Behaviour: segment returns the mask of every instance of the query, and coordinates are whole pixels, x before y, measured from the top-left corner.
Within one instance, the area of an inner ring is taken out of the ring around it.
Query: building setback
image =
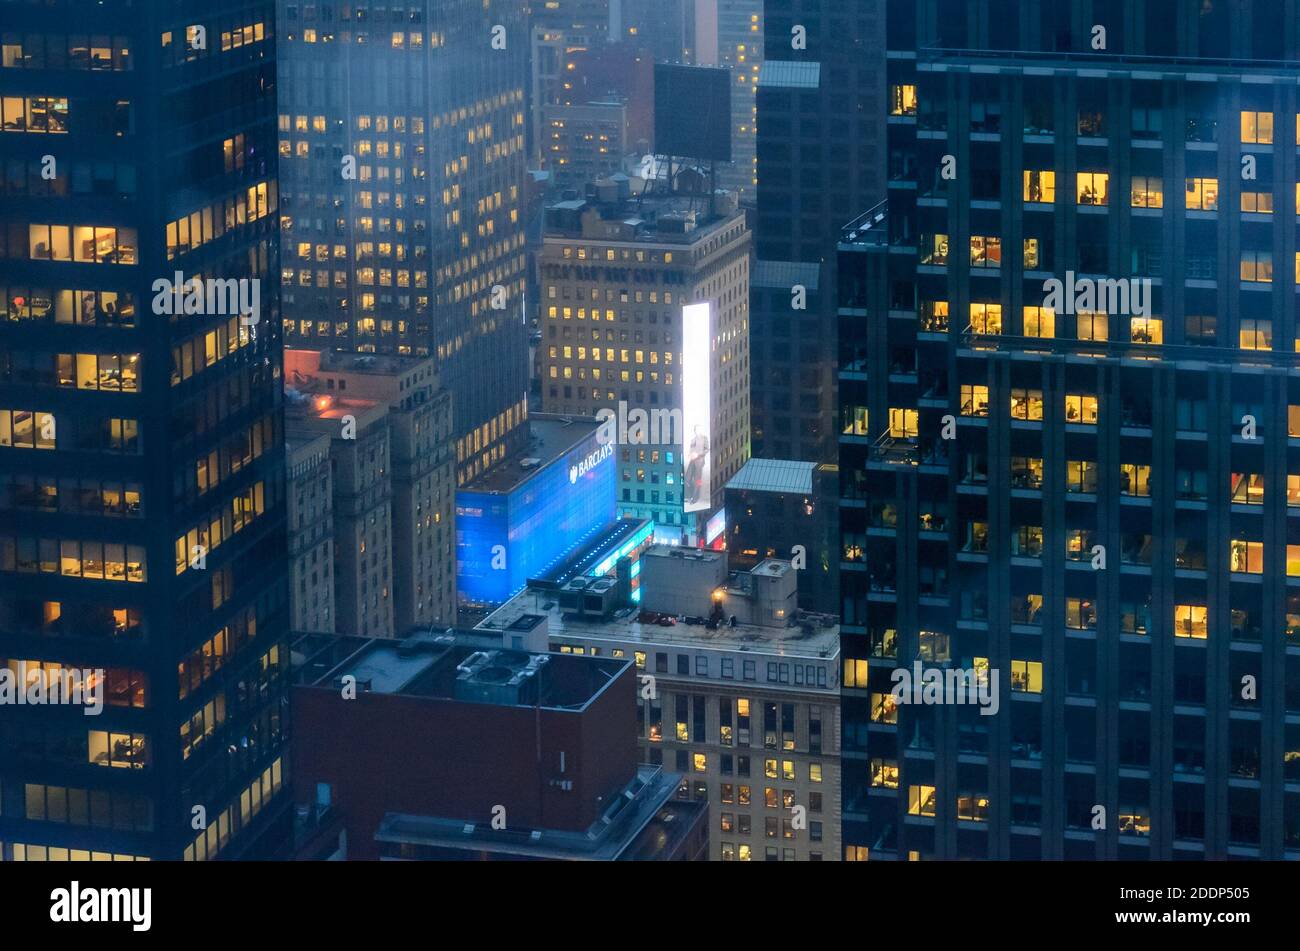
[[[271,3],[52,3],[5,4],[0,131],[8,172],[0,242],[0,666],[87,669],[105,688],[105,710],[96,717],[68,707],[20,706],[0,713],[0,861],[254,858],[287,814],[286,778],[288,589],[278,290],[279,227],[275,137],[275,16]],[[224,281],[249,307],[244,313],[213,297],[185,314],[168,286],[178,275]]]
[[[526,262],[522,213],[526,150],[525,94],[530,37],[518,0],[421,0],[398,9],[339,7],[336,20],[332,6],[279,1],[282,41],[279,143],[283,175],[283,287],[285,340],[296,348],[434,357],[441,384],[453,394],[458,483],[499,462],[515,446],[526,417],[527,342],[523,316]]]
[[[1279,29],[1279,4],[1013,4],[997,0],[905,2],[889,5],[889,199],[844,230],[839,251],[845,854],[853,858],[1128,859],[1288,858],[1300,847],[1300,698],[1300,378],[1296,358],[1296,31]],[[970,706],[897,704],[890,696],[893,671],[915,664],[970,670],[997,689],[997,715]]]

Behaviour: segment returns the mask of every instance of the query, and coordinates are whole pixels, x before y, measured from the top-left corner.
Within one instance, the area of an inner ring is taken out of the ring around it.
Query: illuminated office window
[[[1108,188],[1109,174],[1105,172],[1078,172],[1077,177],[1077,201],[1078,205],[1101,206],[1108,206]]]
[[[1066,423],[1090,424],[1095,425],[1098,420],[1098,400],[1096,396],[1084,394],[1067,394],[1066,399]]]
[[[1163,184],[1161,178],[1149,176],[1136,176],[1132,179],[1131,190],[1131,205],[1136,208],[1152,208],[1157,209],[1163,207]]]
[[[899,116],[915,116],[917,112],[917,90],[915,85],[905,84],[899,84],[890,86],[890,115]]]
[[[1208,626],[1207,621],[1208,610],[1206,606],[1196,605],[1180,604],[1175,606],[1174,621],[1174,631],[1176,637],[1203,639],[1207,637]]]
[[[988,417],[989,395],[989,389],[987,385],[969,384],[963,384],[960,389],[960,403],[962,415]]]
[[[1130,322],[1130,340],[1135,343],[1156,345],[1163,343],[1163,326],[1161,318],[1145,317],[1131,317]]]
[[[919,263],[926,265],[946,265],[948,261],[949,239],[948,234],[937,234],[921,235]]]
[[[1241,318],[1239,329],[1239,348],[1243,350],[1256,351],[1267,351],[1272,349],[1272,320],[1262,319]]]
[[[987,303],[977,302],[970,304],[970,326],[972,331],[979,334],[998,335],[1002,333],[1002,305],[998,303]]]
[[[1051,170],[1024,170],[1023,175],[1023,200],[1028,203],[1052,203],[1055,199],[1055,172]]]
[[[1011,394],[1011,415],[1013,419],[1032,421],[1041,421],[1043,417],[1043,395],[1041,390],[1033,389],[1012,389]]]
[[[1011,660],[1011,689],[1018,692],[1037,693],[1042,693],[1042,662],[1019,660]]]
[[[936,810],[936,788],[931,785],[911,785],[908,791],[908,814],[922,816],[935,816]]]
[[[1241,253],[1240,268],[1240,278],[1242,282],[1268,283],[1272,281],[1273,273],[1272,250],[1251,250],[1243,249]]]
[[[1053,338],[1055,334],[1055,314],[1052,308],[1037,306],[1025,306],[1023,310],[1024,335],[1029,337],[1046,338]]]
[[[1212,211],[1218,209],[1218,180],[1214,178],[1187,178],[1186,183],[1186,206],[1188,210]]]
[[[1076,323],[1077,339],[1096,342],[1104,342],[1108,340],[1108,327],[1109,317],[1107,313],[1101,312],[1080,311],[1076,316]]]
[[[1243,191],[1240,196],[1241,202],[1241,211],[1247,213],[1273,214],[1273,193],[1265,191]]]
[[[970,239],[970,266],[976,268],[997,268],[1001,266],[1001,255],[1002,247],[1000,238],[995,236],[987,236],[973,235]]]
[[[892,438],[915,438],[919,433],[918,410],[912,409],[891,407],[889,411],[889,433]]]
[[[1251,144],[1273,144],[1273,116],[1271,112],[1242,111],[1240,115],[1241,135],[1241,142]]]
[[[1263,543],[1239,539],[1230,539],[1230,568],[1232,572],[1251,574],[1263,574]]]

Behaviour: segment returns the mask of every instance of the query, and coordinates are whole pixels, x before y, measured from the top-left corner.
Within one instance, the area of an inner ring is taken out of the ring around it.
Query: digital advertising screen
[[[683,308],[682,400],[684,473],[683,478],[683,512],[689,513],[708,510],[711,506],[711,306],[708,302],[688,305]]]

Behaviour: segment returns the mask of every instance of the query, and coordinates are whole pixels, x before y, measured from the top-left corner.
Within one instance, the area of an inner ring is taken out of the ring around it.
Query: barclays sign
[[[604,444],[594,451],[590,453],[575,465],[571,465],[569,471],[569,479],[571,484],[576,484],[579,478],[592,470],[600,463],[613,455],[614,450],[612,444]]]

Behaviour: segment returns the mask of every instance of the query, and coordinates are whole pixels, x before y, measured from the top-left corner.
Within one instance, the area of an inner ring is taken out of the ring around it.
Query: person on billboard
[[[688,449],[688,458],[686,474],[686,501],[688,505],[697,503],[701,495],[706,468],[708,463],[709,443],[708,437],[701,432],[701,427],[696,424]]]

